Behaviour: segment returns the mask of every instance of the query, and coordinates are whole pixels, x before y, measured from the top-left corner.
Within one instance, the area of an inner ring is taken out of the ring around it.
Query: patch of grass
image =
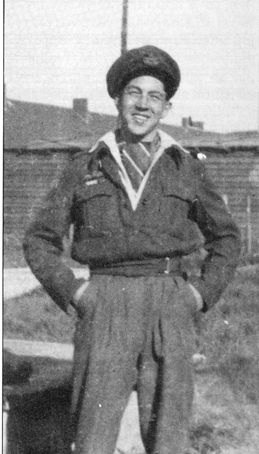
[[[242,266],[250,264],[259,264],[259,254],[258,250],[256,253],[255,251],[249,254],[245,253],[244,252],[241,256],[239,262],[240,266]]]
[[[4,307],[4,337],[11,338],[29,340],[55,342],[72,342],[75,327],[76,317],[72,310],[68,315],[60,310],[41,287],[30,294],[16,298],[11,299],[5,302]]]
[[[217,442],[217,438],[215,434],[215,430],[213,426],[206,423],[202,423],[204,424],[199,424],[192,428],[190,434],[190,438],[192,445],[192,447],[196,450],[197,454],[199,453],[206,454],[212,452],[219,452],[219,446]]]
[[[3,239],[3,264],[4,268],[10,268],[23,267],[27,266],[26,262],[23,255],[23,247],[22,249],[23,235],[20,233],[12,233],[8,234],[4,234]]]
[[[248,274],[238,272],[235,279],[231,284],[221,300],[204,318],[201,331],[201,341],[203,348],[203,352],[207,356],[209,365],[212,370],[216,371],[227,380],[237,397],[252,403],[259,403],[259,328],[259,272],[257,266],[257,270]]]
[[[191,430],[191,440],[193,448],[197,449],[197,453],[202,454],[206,454],[219,452],[226,453],[233,452],[251,454],[258,451],[254,448],[258,446],[256,439],[258,433],[259,415],[258,406],[253,404],[248,404],[237,399],[231,385],[225,377],[217,371],[200,374],[196,374],[196,386],[195,401],[193,419]]]

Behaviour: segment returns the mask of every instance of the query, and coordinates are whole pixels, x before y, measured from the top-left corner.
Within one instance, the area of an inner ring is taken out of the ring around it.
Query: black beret
[[[144,75],[149,75],[155,77],[164,83],[166,93],[169,99],[175,94],[180,83],[180,72],[179,67],[175,60],[166,52],[154,46],[148,45],[138,48],[129,50],[119,57],[113,64],[109,70],[106,77],[108,93],[113,98],[117,97],[121,92],[127,83],[134,78]]]

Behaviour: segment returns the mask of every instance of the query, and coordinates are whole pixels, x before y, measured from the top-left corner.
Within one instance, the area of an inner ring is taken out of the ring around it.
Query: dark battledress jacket
[[[198,230],[204,239],[204,247],[207,252],[199,277],[193,277],[191,281],[203,298],[205,311],[216,302],[233,276],[240,252],[240,239],[239,232],[225,204],[212,183],[207,177],[203,163],[192,155],[176,145],[169,146],[154,165],[135,212],[133,209],[118,172],[118,165],[105,142],[100,141],[92,153],[81,152],[72,161],[57,184],[50,190],[43,207],[37,215],[26,233],[24,244],[25,257],[35,275],[56,303],[66,312],[74,294],[82,282],[75,279],[74,274],[61,259],[63,248],[62,238],[67,235],[71,224],[74,224],[74,235],[72,247],[72,258],[81,264],[88,264],[92,273],[136,275],[145,275],[152,274],[154,268],[152,264],[167,258],[181,266],[182,257],[189,255],[200,246]]]

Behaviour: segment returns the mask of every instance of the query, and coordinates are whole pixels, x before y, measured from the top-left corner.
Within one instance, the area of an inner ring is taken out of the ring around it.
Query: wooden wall
[[[44,196],[57,179],[64,168],[71,153],[69,150],[52,151],[48,150],[38,150],[19,152],[13,150],[4,152],[4,233],[23,233],[32,217],[34,212],[40,205]]]
[[[207,157],[206,166],[211,177],[221,194],[225,199],[233,216],[241,230],[243,240],[244,248],[247,252],[259,251],[259,155],[258,150],[243,151],[243,150],[225,153],[220,153],[204,150]]]

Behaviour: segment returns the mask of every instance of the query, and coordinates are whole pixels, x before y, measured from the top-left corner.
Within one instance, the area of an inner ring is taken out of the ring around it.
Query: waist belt
[[[91,268],[91,274],[100,274],[119,275],[129,277],[145,276],[168,275],[176,275],[180,276],[185,277],[185,273],[181,270],[181,261],[180,257],[168,258],[167,256],[166,258],[162,258],[139,261],[130,261],[107,265],[100,268]]]

